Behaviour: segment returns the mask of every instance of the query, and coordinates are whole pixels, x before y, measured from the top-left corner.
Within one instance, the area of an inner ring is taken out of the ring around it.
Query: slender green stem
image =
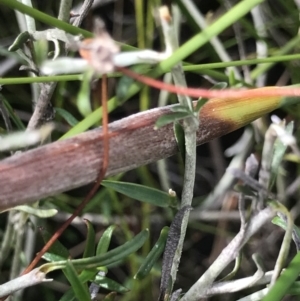
[[[184,65],[182,70],[189,72],[195,72],[203,70],[215,69],[222,68],[226,68],[232,66],[238,66],[260,64],[269,63],[286,62],[300,59],[300,54],[293,54],[289,55],[281,55],[260,59],[254,59],[237,61],[213,63],[197,65]],[[31,78],[26,77],[6,78],[0,78],[0,85],[23,84],[27,84],[35,82],[40,83],[44,82],[63,81],[69,81],[82,80],[82,74],[73,74],[69,75],[65,75],[43,76]],[[107,76],[112,77],[116,77],[121,75],[118,73],[112,73]],[[166,71],[170,71],[169,69]]]
[[[26,77],[8,78],[0,78],[0,85],[10,85],[25,84],[34,83],[32,82],[41,83],[54,82],[75,81],[81,81],[83,78],[83,74],[72,74],[70,75],[61,75],[47,76],[43,76],[31,78]],[[112,73],[107,77],[118,77],[121,75],[118,73]]]
[[[292,240],[292,236],[294,224],[291,214],[284,205],[279,202],[272,201],[270,205],[275,207],[275,209],[281,214],[283,221],[286,216],[286,229],[284,237],[276,263],[274,269],[274,273],[271,280],[270,287],[274,286],[275,283],[281,272],[284,265],[290,249],[290,244]]]
[[[72,6],[72,4],[73,0],[61,0],[60,5],[58,17],[59,20],[64,20],[62,21],[68,22],[68,21],[70,17],[70,13]]]
[[[30,17],[29,15],[25,15],[25,18],[27,26],[27,30],[30,32],[35,32],[36,30],[36,26],[34,18]],[[32,8],[32,4],[31,0],[23,0],[23,4],[27,5],[27,6]]]
[[[60,138],[60,140],[69,138],[78,134],[85,131],[92,126],[102,119],[102,107],[100,107],[94,111],[88,116],[69,130],[69,131]],[[108,113],[109,113],[114,109],[120,105],[122,105],[120,104],[115,96],[108,101]]]
[[[145,37],[145,47],[149,48],[151,49],[153,45],[154,27],[155,23],[154,25],[153,10],[154,10],[156,6],[153,0],[152,1],[148,1],[147,8],[146,22]]]
[[[241,60],[237,61],[225,62],[212,63],[197,65],[188,65],[184,66],[184,70],[187,71],[195,71],[205,69],[211,69],[226,68],[230,66],[236,66],[251,65],[269,63],[278,63],[291,61],[300,59],[300,54],[296,54],[284,55],[280,54],[282,55],[275,55],[267,58],[253,59]],[[300,39],[300,38],[298,38],[298,43]]]
[[[198,26],[200,30],[203,30],[208,27],[206,19],[198,9],[194,1],[188,0],[181,0],[186,9],[194,20],[195,22]],[[221,60],[224,62],[229,62],[232,60],[231,59],[224,46],[218,37],[214,36],[210,41],[211,44]],[[240,80],[242,79],[239,70],[236,68],[232,68],[230,66],[228,71],[232,70],[236,79]]]
[[[293,54],[289,55],[279,55],[261,59],[253,59],[236,61],[226,62],[211,63],[198,65],[184,65],[182,70],[189,72],[195,72],[203,70],[216,69],[226,68],[232,66],[238,66],[259,64],[270,63],[288,62],[300,59],[300,54]],[[35,82],[41,82],[64,81],[69,81],[82,80],[82,74],[73,74],[69,75],[65,75],[43,76],[31,78],[24,77],[8,78],[0,78],[0,85],[25,84]],[[115,77],[120,76],[120,73],[112,73],[107,76],[111,77]],[[169,68],[166,72],[170,71]]]
[[[181,208],[190,207],[192,203],[194,187],[196,166],[196,132],[199,125],[198,117],[192,115],[183,120],[183,126],[185,137],[185,166],[183,188],[181,199]],[[180,261],[187,227],[188,223],[190,210],[186,210],[184,214],[181,225],[180,235],[176,251],[172,262],[171,273],[172,285],[175,282]],[[174,19],[174,23],[169,30],[164,29],[165,37],[168,31],[170,34],[170,38],[166,37],[164,38],[169,41],[172,51],[178,47],[178,31],[175,26],[180,24],[180,20],[181,18],[179,10],[174,8],[173,11]],[[186,80],[181,61],[172,68],[171,72],[175,85],[182,86],[186,86]],[[190,97],[183,95],[177,95],[179,103],[187,107],[191,111],[193,111],[193,105]]]
[[[235,5],[234,7],[215,22],[203,31],[196,35],[188,41],[175,51],[173,55],[164,61],[159,64],[155,70],[154,75],[160,75],[168,70],[179,62],[183,60],[194,52],[200,48],[205,44],[213,37],[220,33],[226,28],[230,26],[237,21],[242,17],[248,13],[251,9],[265,0],[244,0]]]
[[[283,55],[289,52],[293,49],[299,45],[300,39],[300,35],[298,35],[291,40],[285,45],[274,53],[277,58],[283,58],[281,61],[285,61],[284,57],[290,57],[293,55],[285,56]],[[273,66],[272,62],[266,63],[268,64],[261,65],[256,67],[251,73],[251,78],[254,79],[258,78],[259,76],[263,74]],[[269,58],[267,58],[263,60],[267,60]],[[280,62],[280,61],[279,59],[278,62]]]
[[[143,0],[135,0],[135,11],[136,21],[137,39],[137,43],[139,48],[145,48],[145,30],[144,17],[144,13],[143,4],[144,6]]]
[[[161,186],[164,191],[168,191],[169,190],[171,186],[169,178],[167,166],[166,159],[162,159],[157,162],[158,176],[159,176],[160,184]],[[169,94],[169,92],[162,90],[161,89],[158,99],[158,105],[161,107],[166,106]],[[171,83],[172,77],[170,73],[166,73],[164,76],[163,82],[170,83]]]

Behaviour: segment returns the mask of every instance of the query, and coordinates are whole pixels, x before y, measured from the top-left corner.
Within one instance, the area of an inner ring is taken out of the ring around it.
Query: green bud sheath
[[[274,96],[268,97],[264,96],[262,97],[226,98],[215,98],[208,101],[200,111],[200,125],[198,133],[198,144],[201,144],[213,139],[224,135],[248,124],[256,119],[285,105],[288,105],[300,102],[300,97],[290,97]],[[276,87],[267,87],[255,90],[265,90],[276,89]]]

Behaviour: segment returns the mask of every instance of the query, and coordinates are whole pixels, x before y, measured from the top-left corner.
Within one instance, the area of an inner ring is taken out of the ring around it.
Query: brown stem
[[[62,141],[58,141],[14,156],[0,162],[0,209],[3,209],[30,202],[84,185],[96,180],[103,156],[103,130],[99,128]],[[171,113],[171,106],[154,109],[136,114],[110,124],[109,129],[110,146],[109,151],[109,164],[106,176],[117,174],[173,155],[178,151],[171,124],[154,131],[155,122],[160,116]],[[267,98],[265,108],[244,117],[239,116],[235,122],[222,118],[218,118],[216,113],[222,106],[224,99],[212,99],[201,109],[200,120],[201,120],[197,136],[197,145],[205,143],[243,126],[275,108],[268,105]],[[227,100],[231,106],[235,106],[234,100]]]
[[[107,93],[107,80],[106,75],[103,75],[102,82],[102,97],[103,119],[103,133],[102,138],[104,152],[103,153],[102,162],[100,162],[100,170],[95,183],[92,188],[81,203],[76,209],[73,213],[55,233],[45,245],[30,264],[24,271],[22,274],[26,274],[33,269],[42,257],[49,249],[71,223],[80,213],[86,205],[95,194],[97,192],[98,188],[106,173],[108,164],[109,156],[109,149],[108,126]]]

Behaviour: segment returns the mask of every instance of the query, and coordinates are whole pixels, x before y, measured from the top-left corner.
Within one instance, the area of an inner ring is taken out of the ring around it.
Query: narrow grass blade
[[[167,238],[169,231],[169,227],[164,227],[161,232],[158,240],[153,247],[140,267],[134,278],[140,280],[146,277],[150,272],[152,268],[164,250]]]
[[[129,197],[140,201],[149,203],[153,205],[161,207],[165,207],[174,206],[177,202],[177,198],[171,197],[169,194],[156,189],[141,185],[133,183],[114,181],[104,180],[101,184],[106,187],[114,190]]]
[[[97,275],[95,279],[95,280],[92,281],[101,287],[106,289],[107,290],[112,291],[123,294],[128,292],[129,290],[129,289],[120,284],[113,280],[106,277],[101,276]]]
[[[87,226],[87,231],[88,231],[86,240],[86,244],[85,249],[83,254],[83,258],[87,258],[93,256],[95,251],[95,232],[92,224],[88,220],[84,220]]]
[[[96,251],[96,255],[100,255],[106,253],[109,247],[109,246],[113,232],[115,228],[115,225],[111,225],[113,226],[108,227],[103,233],[98,243]]]
[[[102,266],[106,266],[113,263],[125,258],[139,249],[140,249],[147,239],[148,239],[149,233],[148,229],[141,232],[137,235],[131,240],[116,248],[104,254],[88,258],[78,259],[72,260],[72,264],[77,268],[86,269],[91,269],[96,268]],[[66,261],[60,261],[58,262],[45,264],[41,267],[41,271],[47,273],[58,269],[62,269],[66,267]]]
[[[75,269],[70,260],[68,260],[66,266],[66,272],[68,276],[68,279],[71,285],[77,299],[81,301],[91,301],[90,295],[88,289],[86,285],[81,282]]]

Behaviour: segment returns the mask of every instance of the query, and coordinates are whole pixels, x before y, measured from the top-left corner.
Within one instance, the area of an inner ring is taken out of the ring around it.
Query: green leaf
[[[77,268],[82,269],[87,269],[96,268],[100,266],[106,266],[113,263],[125,258],[139,249],[140,249],[147,239],[148,239],[149,233],[148,229],[141,232],[137,235],[131,240],[120,246],[104,254],[92,257],[72,260],[72,264]],[[66,265],[66,261],[61,261],[59,262],[47,263],[40,267],[40,271],[47,273],[59,269],[63,269]]]
[[[172,113],[165,115],[164,115],[159,118],[158,119],[155,124],[155,128],[157,128],[157,129],[166,125],[173,122],[181,120],[189,116],[191,116],[192,113],[188,111],[189,112],[180,112]]]
[[[91,103],[90,102],[90,85],[93,75],[93,71],[89,70],[90,71],[85,72],[83,76],[83,81],[82,79],[81,87],[79,93],[77,97],[77,106],[80,113],[85,117],[92,113]]]
[[[49,45],[49,44],[47,40],[46,39],[42,39],[40,40],[36,40],[35,43],[35,63],[39,66],[46,60],[48,59],[49,51],[48,53]]]
[[[96,251],[96,255],[98,255],[106,253],[108,250],[112,235],[113,232],[115,228],[115,225],[111,225],[113,226],[108,227],[103,233],[98,243]]]
[[[93,257],[95,250],[95,233],[94,229],[92,225],[88,220],[83,220],[86,222],[88,234],[87,232],[86,246],[83,256],[83,258]],[[94,279],[95,275],[97,274],[98,270],[94,269],[96,270],[83,270],[78,277],[81,282],[84,283],[90,280]],[[74,299],[75,295],[73,290],[71,289],[65,294],[61,300],[63,301],[65,300],[70,301]],[[70,276],[66,271],[66,277],[67,277],[69,281]]]
[[[205,98],[200,98],[197,102],[197,104],[194,110],[194,111],[198,113],[205,104],[209,99]]]
[[[181,105],[176,105],[172,107],[171,110],[173,112],[178,112],[187,113],[191,114],[192,113],[187,106]]]
[[[185,163],[185,150],[186,152],[185,143],[185,137],[184,130],[181,124],[177,122],[174,122],[173,128],[175,137],[177,144],[178,147],[182,158],[184,163]]]
[[[83,258],[85,258],[93,256],[95,251],[95,233],[94,229],[92,225],[89,220],[84,219],[85,222],[87,226],[87,231],[88,231],[86,240],[86,244],[83,256]]]
[[[285,221],[281,218],[278,216],[276,216],[272,219],[272,223],[280,227],[284,230],[286,231],[287,227],[286,221]],[[300,236],[300,228],[295,225],[294,224],[293,229],[296,233],[299,238]]]
[[[200,97],[197,102],[197,104],[195,108],[194,107],[194,112],[199,113],[199,112],[201,109],[209,99],[208,98],[204,98]],[[210,90],[222,90],[224,89],[229,85],[225,82],[218,82],[220,83],[216,83]]]
[[[80,274],[79,277],[80,281],[84,283],[88,281],[92,281],[95,277],[96,275],[99,271],[98,269],[91,269],[87,270],[83,270]]]
[[[50,262],[54,262],[61,261],[66,259],[67,258],[60,255],[55,254],[50,252],[46,252],[42,257],[45,261]]]
[[[28,31],[23,31],[25,32],[20,33],[17,37],[13,43],[8,49],[11,52],[17,51],[18,49],[22,48],[25,42],[27,42],[27,40],[31,38],[31,37]]]
[[[278,172],[278,170],[280,166],[287,148],[287,145],[283,143],[280,139],[277,138],[274,144],[274,150],[273,157],[271,165],[271,170],[270,189],[272,188],[275,182]],[[286,128],[287,133],[292,134],[293,132],[294,126],[294,122],[290,122],[286,127],[285,130]]]
[[[119,80],[117,85],[116,88],[116,94],[117,102],[122,103],[127,99],[129,94],[130,94],[130,90],[133,84],[136,84],[133,78],[126,76],[123,75]],[[131,65],[130,69],[137,73],[143,74],[148,71],[148,67],[143,64],[138,65],[132,66]],[[136,83],[139,85],[141,85],[140,83]]]
[[[194,110],[194,112],[199,112],[203,106],[209,99],[205,98],[199,98],[199,99],[196,106]],[[216,83],[210,90],[221,90],[225,89],[228,85],[228,83],[226,82],[218,82],[220,83]]]
[[[88,281],[92,281],[95,277],[98,272],[97,268],[93,270],[83,270],[78,277],[81,282],[81,283],[85,283]],[[59,301],[72,301],[75,299],[75,295],[73,289],[71,288],[63,295]],[[66,273],[65,273],[67,278],[68,278],[68,274]]]
[[[156,243],[155,244],[140,267],[134,278],[140,280],[146,277],[150,272],[152,268],[156,262],[163,252],[165,247],[166,242],[169,230],[169,227],[164,227],[161,231],[160,236]]]
[[[70,113],[64,109],[56,107],[55,106],[55,111],[71,126],[75,126],[79,121]]]
[[[65,259],[69,258],[70,255],[68,250],[61,244],[59,240],[56,240],[52,246],[51,246],[46,254],[44,254],[43,258],[47,259],[45,260],[53,259],[53,261],[61,261],[63,257]],[[45,243],[47,243],[52,236],[48,231],[42,228],[40,228],[39,231]]]
[[[288,294],[293,295],[300,295],[300,282],[298,281],[293,284],[292,285],[288,291]]]
[[[2,212],[8,211],[11,210],[17,210],[42,218],[47,218],[52,217],[57,214],[58,210],[56,209],[50,209],[36,208],[32,206],[26,205],[21,205],[19,206],[18,206],[1,211]]]
[[[275,216],[272,220],[271,222],[276,225],[283,229],[284,230],[286,230],[286,222],[279,217],[280,216]]]
[[[101,287],[106,289],[107,290],[114,291],[118,293],[126,293],[130,290],[113,280],[103,276],[97,275],[93,281],[95,283]]]
[[[228,78],[230,86],[235,86],[237,82],[235,78],[235,76],[232,68],[230,69],[229,70]]]
[[[169,194],[159,190],[138,184],[132,183],[105,180],[100,184],[108,188],[110,188],[131,198],[157,206],[162,207],[167,207],[172,206],[173,208],[175,201],[177,204],[177,198],[172,198]]]
[[[119,80],[117,85],[116,88],[116,95],[117,99],[121,104],[127,97],[127,95],[130,87],[134,82],[135,81],[133,78],[125,76],[122,76]]]
[[[222,90],[228,87],[228,83],[226,82],[219,82],[215,84],[214,84],[212,88],[209,89],[211,90]]]
[[[280,301],[287,293],[289,289],[298,277],[300,272],[300,253],[299,251],[296,255],[285,270],[281,274],[276,282],[273,287],[272,286],[266,296],[261,300],[264,301]]]
[[[66,266],[66,272],[68,276],[68,279],[71,285],[77,299],[81,301],[89,301],[91,300],[89,292],[87,286],[81,282],[75,269],[70,260],[68,260]]]

